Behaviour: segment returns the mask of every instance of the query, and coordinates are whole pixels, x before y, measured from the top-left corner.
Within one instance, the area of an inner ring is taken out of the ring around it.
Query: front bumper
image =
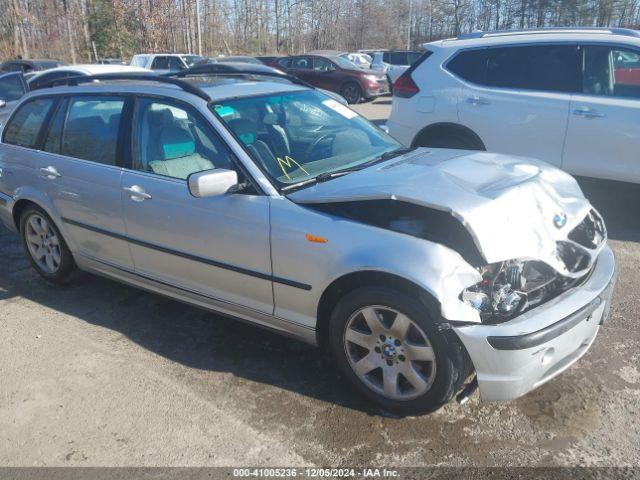
[[[380,84],[376,86],[367,86],[365,90],[365,95],[367,98],[371,98],[388,94],[390,93],[390,89],[388,84]]]
[[[534,389],[558,375],[584,355],[594,341],[600,326],[607,317],[615,278],[616,268],[614,254],[607,245],[601,252],[589,277],[583,284],[514,319],[499,325],[479,325],[452,327],[469,353],[476,370],[481,399],[487,401],[514,399]]]

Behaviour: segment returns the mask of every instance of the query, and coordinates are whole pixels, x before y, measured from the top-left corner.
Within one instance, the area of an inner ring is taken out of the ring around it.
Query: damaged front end
[[[458,218],[448,212],[393,199],[380,199],[349,202],[334,202],[322,204],[310,204],[306,207],[336,216],[424,239],[447,247],[455,251],[478,272],[480,281],[459,293],[458,300],[474,310],[483,324],[497,324],[505,322],[556,297],[562,293],[581,284],[588,277],[596,258],[606,239],[606,229],[600,215],[593,209],[561,240],[557,240],[553,265],[542,260],[526,258],[505,260],[488,264],[475,242],[472,235]],[[465,323],[469,319],[459,320]]]
[[[549,265],[539,260],[509,260],[488,265],[477,268],[483,279],[460,294],[459,299],[479,312],[482,323],[495,324],[507,321],[523,313],[556,297],[569,289],[579,285],[589,276],[597,255],[604,244],[607,236],[603,220],[593,208],[586,216],[568,235],[567,240],[557,242],[557,257],[566,269],[563,275]]]

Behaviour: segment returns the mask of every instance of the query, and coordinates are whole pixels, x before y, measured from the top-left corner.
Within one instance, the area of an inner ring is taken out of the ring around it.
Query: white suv
[[[395,84],[392,112],[388,123],[389,133],[406,145],[482,150],[536,157],[576,175],[640,183],[640,32],[626,29],[551,29],[469,34],[453,39],[424,44],[427,51]]]

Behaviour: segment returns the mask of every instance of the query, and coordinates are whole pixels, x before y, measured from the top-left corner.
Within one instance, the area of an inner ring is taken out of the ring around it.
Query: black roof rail
[[[43,84],[40,88],[51,87],[62,85],[76,86],[81,83],[88,83],[96,80],[100,81],[117,80],[148,81],[174,85],[189,93],[193,94],[207,101],[211,100],[208,94],[198,87],[188,82],[174,78],[141,72],[142,73],[111,73],[92,75],[79,75],[72,77],[57,79],[52,80]]]
[[[195,65],[185,70],[165,74],[164,77],[174,78],[172,77],[183,78],[193,76],[261,76],[280,78],[296,84],[310,88],[315,89],[312,85],[294,76],[272,67],[266,65],[248,64],[230,62],[226,63],[216,63]]]
[[[569,33],[598,33],[636,37],[640,37],[640,31],[626,28],[592,27],[543,27],[539,28],[534,28],[507,30],[485,31],[476,31],[459,35],[456,39],[460,40],[473,39],[497,36],[536,34]]]

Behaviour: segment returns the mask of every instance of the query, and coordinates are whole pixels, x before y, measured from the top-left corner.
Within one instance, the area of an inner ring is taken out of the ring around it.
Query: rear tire
[[[461,351],[457,345],[452,344],[438,328],[426,306],[408,293],[385,287],[365,287],[352,291],[339,301],[332,314],[329,327],[330,346],[333,356],[339,367],[354,386],[366,397],[385,410],[398,415],[417,415],[435,411],[449,401],[461,386],[465,369]]]
[[[73,257],[63,237],[51,218],[40,207],[30,206],[23,211],[20,218],[20,232],[24,249],[33,268],[47,281],[56,284],[62,284],[67,282],[76,268]]]
[[[363,96],[363,91],[359,84],[354,82],[350,82],[342,86],[340,94],[344,97],[348,104],[356,104],[360,102]]]
[[[486,149],[483,143],[476,135],[469,131],[448,127],[446,128],[437,128],[420,134],[414,142],[414,146],[419,147],[442,148],[468,150],[485,151]]]

